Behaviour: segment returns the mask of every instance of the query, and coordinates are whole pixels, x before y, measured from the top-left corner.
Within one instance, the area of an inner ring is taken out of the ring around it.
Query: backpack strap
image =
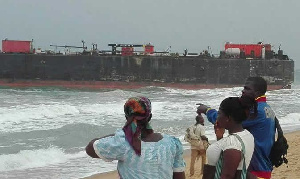
[[[235,134],[233,134],[240,142],[242,146],[242,152],[243,164],[243,168],[241,174],[241,179],[246,179],[247,169],[246,170],[245,155],[245,146],[243,141],[239,135]]]
[[[223,152],[222,150],[219,158],[216,164],[216,167],[214,179],[220,179],[221,174],[222,170],[223,160]]]
[[[278,120],[276,116],[275,117],[275,126],[277,130],[278,136],[278,138],[282,136],[283,136],[283,132]]]

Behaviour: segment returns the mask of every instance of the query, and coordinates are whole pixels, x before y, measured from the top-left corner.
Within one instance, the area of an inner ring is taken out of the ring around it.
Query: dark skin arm
[[[185,172],[173,172],[173,179],[185,179]]]
[[[94,158],[99,158],[99,157],[95,152],[93,145],[96,140],[107,137],[115,135],[113,134],[109,134],[111,135],[107,135],[100,138],[96,138],[90,141],[88,145],[87,145],[85,149],[87,154],[91,157]]]
[[[227,149],[229,150],[225,150],[223,154],[223,166],[222,170],[221,177],[220,179],[231,179],[235,178],[236,172],[239,164],[241,160],[241,155],[242,155],[241,151],[234,149]]]

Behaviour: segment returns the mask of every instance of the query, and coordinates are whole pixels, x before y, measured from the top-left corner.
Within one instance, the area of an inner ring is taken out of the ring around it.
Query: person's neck
[[[237,125],[239,126],[235,126],[230,129],[228,129],[229,134],[240,132],[241,132],[245,129],[241,126],[243,125]]]
[[[143,142],[156,142],[160,141],[163,137],[160,133],[150,133],[152,134],[148,134],[146,137],[141,139]]]
[[[267,96],[264,94],[256,96],[255,95],[255,99],[257,99],[262,98]]]

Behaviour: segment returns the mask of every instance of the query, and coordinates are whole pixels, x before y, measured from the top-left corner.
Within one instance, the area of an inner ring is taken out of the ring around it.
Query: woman
[[[215,132],[217,136],[218,141],[209,146],[207,150],[207,155],[208,165],[205,165],[204,173],[203,178],[205,179],[209,178],[222,179],[233,179],[240,178],[245,179],[247,170],[254,150],[254,139],[252,135],[249,131],[243,129],[242,125],[242,121],[247,119],[252,109],[255,111],[251,114],[254,116],[257,114],[256,100],[248,97],[230,97],[223,100],[219,108],[217,120],[215,127]],[[229,135],[223,138],[224,128],[228,130]]]
[[[161,178],[168,179],[185,179],[185,163],[183,159],[183,150],[181,142],[177,138],[167,135],[154,132],[149,122],[152,116],[151,109],[151,103],[149,99],[144,97],[134,97],[128,99],[124,106],[124,108],[126,123],[122,129],[117,130],[115,134],[98,139],[94,139],[87,145],[86,150],[88,155],[94,158],[101,158],[107,161],[118,160],[118,172],[121,179],[138,179],[142,178],[147,179]]]

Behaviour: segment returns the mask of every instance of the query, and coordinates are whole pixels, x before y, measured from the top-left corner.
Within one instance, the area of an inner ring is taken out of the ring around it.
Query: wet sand
[[[289,162],[288,161],[288,165],[284,164],[277,168],[274,168],[272,175],[272,179],[295,179],[300,178],[300,153],[298,152],[297,151],[300,144],[300,131],[296,131],[291,133],[285,134],[286,138],[287,138],[289,146],[287,158]],[[203,177],[200,173],[200,164],[201,160],[197,160],[195,167],[195,175],[191,177],[189,175],[190,153],[188,149],[186,152],[185,150],[184,158],[186,162],[186,178],[189,179],[198,179]],[[117,171],[114,171],[110,172],[93,175],[84,179],[115,179],[119,178]]]

